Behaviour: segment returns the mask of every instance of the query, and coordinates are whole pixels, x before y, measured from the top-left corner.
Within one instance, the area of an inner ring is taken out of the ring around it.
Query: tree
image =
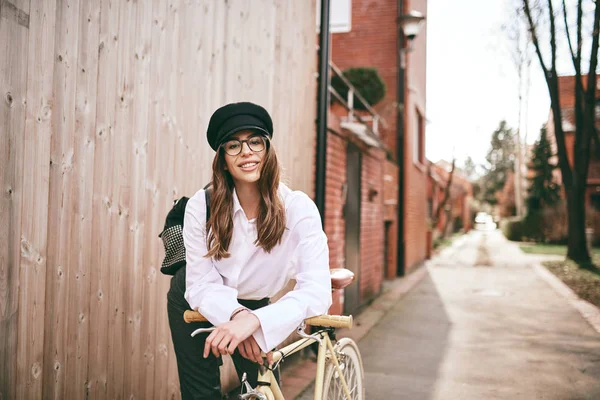
[[[528,213],[539,211],[545,206],[551,206],[557,203],[560,198],[560,188],[553,177],[553,171],[558,167],[550,162],[553,156],[550,143],[547,137],[547,129],[543,127],[540,133],[540,138],[536,141],[532,150],[532,157],[528,168],[533,171],[533,177],[529,179],[531,184],[528,190],[527,207],[528,205]]]
[[[482,200],[490,204],[494,205],[498,203],[497,193],[504,188],[509,171],[514,171],[515,163],[515,143],[514,134],[511,128],[507,125],[506,121],[501,121],[497,129],[493,132],[491,142],[491,147],[486,157],[487,165],[485,174],[482,178]]]
[[[465,175],[471,181],[477,178],[477,166],[473,160],[469,155],[465,160],[462,168]]]
[[[590,156],[590,150],[592,137],[597,145],[600,141],[595,128],[595,105],[598,57],[600,14],[600,1],[596,0],[592,2],[594,10],[591,34],[591,45],[586,81],[584,86],[582,65],[584,42],[583,28],[584,23],[583,0],[577,0],[576,13],[576,41],[574,45],[570,32],[569,20],[566,2],[562,0],[562,15],[564,23],[564,30],[570,56],[575,72],[575,126],[573,168],[569,163],[565,141],[565,133],[562,120],[563,111],[561,107],[557,68],[557,36],[562,30],[557,28],[557,18],[561,18],[561,13],[555,13],[553,1],[547,0],[545,6],[538,2],[533,3],[529,0],[522,0],[524,13],[539,63],[544,74],[550,97],[554,129],[557,146],[558,160],[566,193],[568,218],[568,244],[567,257],[582,265],[589,264],[591,260],[586,243],[585,228],[585,193]],[[545,43],[549,46],[550,58],[549,62],[544,60],[542,42],[543,38],[542,29],[544,15],[548,18],[550,38]]]
[[[514,173],[510,169],[507,174],[507,178],[504,186],[501,191],[497,192],[498,205],[498,209],[500,217],[504,218],[514,216],[517,211],[516,207],[515,184]]]
[[[504,27],[511,45],[510,49],[510,54],[516,69],[518,80],[518,124],[515,137],[516,145],[516,152],[514,176],[515,184],[515,195],[516,213],[519,217],[523,215],[523,197],[522,193],[523,185],[523,179],[521,175],[521,165],[523,164],[522,143],[526,142],[527,130],[521,128],[527,126],[523,121],[522,113],[527,111],[528,105],[529,71],[532,59],[531,48],[531,43],[526,37],[526,28],[521,17],[523,12],[521,7],[516,7],[511,10],[515,14],[511,15],[510,22]],[[525,141],[520,140],[524,131]]]
[[[436,209],[433,214],[432,221],[432,226],[436,229],[440,219],[442,210],[446,209],[446,222],[443,229],[441,233],[442,237],[445,237],[447,233],[448,222],[450,218],[450,214],[449,209],[445,206],[449,200],[451,196],[451,189],[456,162],[455,157],[452,162],[447,181],[446,186],[444,190],[444,196],[441,202],[438,204]]]

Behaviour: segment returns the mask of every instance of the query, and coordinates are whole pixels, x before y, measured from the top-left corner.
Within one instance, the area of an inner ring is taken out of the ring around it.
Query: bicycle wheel
[[[329,361],[325,367],[323,389],[323,400],[365,400],[364,373],[361,357],[358,347],[354,341],[347,338],[343,338],[337,342],[334,348],[343,376],[348,386],[351,395],[351,399],[347,399],[342,384],[339,373],[333,361]]]

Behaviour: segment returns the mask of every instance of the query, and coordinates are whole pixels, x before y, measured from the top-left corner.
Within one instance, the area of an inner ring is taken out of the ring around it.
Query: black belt
[[[243,306],[249,309],[254,310],[261,308],[269,304],[270,302],[270,298],[266,297],[265,298],[257,300],[252,300],[238,299],[238,302]]]

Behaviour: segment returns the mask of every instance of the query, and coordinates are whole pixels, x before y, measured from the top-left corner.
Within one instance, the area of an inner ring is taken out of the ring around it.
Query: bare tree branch
[[[571,188],[573,180],[572,171],[568,159],[562,124],[562,116],[560,104],[560,94],[558,88],[558,79],[556,75],[556,53],[555,32],[551,31],[551,41],[553,50],[551,56],[552,71],[549,71],[544,62],[536,29],[536,25],[533,19],[529,0],[523,0],[524,10],[529,26],[537,56],[544,74],[551,100],[551,106],[553,114],[557,151],[559,158],[559,162],[564,184],[567,189]],[[555,27],[554,20],[553,9],[550,12],[551,30]],[[549,1],[551,6],[551,0]]]
[[[578,4],[577,25],[577,62],[576,69],[577,67],[581,73],[581,64],[582,40],[582,17],[583,13],[582,6],[582,0],[578,0]]]
[[[596,1],[595,4],[595,12],[593,25],[592,44],[590,59],[590,64],[588,70],[588,78],[585,96],[586,124],[589,129],[584,129],[590,133],[588,134],[593,134],[597,148],[600,148],[600,141],[599,134],[596,128],[595,119],[595,100],[597,77],[596,71],[598,63],[598,52],[600,36],[600,2]]]
[[[550,40],[551,48],[551,58],[552,68],[551,66],[552,73],[555,77],[557,76],[556,67],[556,53],[557,49],[556,40],[556,31],[554,11],[553,7],[552,0],[548,0],[549,14],[550,24],[550,28],[551,42]]]
[[[582,75],[581,67],[582,55],[583,40],[582,35],[582,17],[583,13],[582,6],[582,0],[578,0],[577,17],[577,49],[576,62],[574,65],[575,69],[576,90],[576,95],[580,98],[576,100],[582,101],[580,96],[584,94]]]
[[[533,20],[531,11],[529,3],[529,0],[523,0],[524,4],[524,11],[528,21],[530,34],[536,50],[536,53],[540,62],[542,70],[543,70],[546,80],[548,79],[548,69],[545,64],[541,53],[539,41],[536,29],[536,25]]]
[[[569,29],[568,21],[566,3],[565,5],[565,0],[562,0],[563,12],[564,22],[566,31],[566,35],[569,48],[569,50],[574,66],[578,65],[577,64],[576,56],[573,49],[571,37]]]
[[[593,98],[595,93],[597,76],[596,71],[598,63],[598,53],[600,34],[600,2],[595,1],[596,6],[593,26],[592,43],[591,53],[590,60],[590,65],[588,71],[587,98],[589,99]],[[594,108],[593,103],[590,107]]]

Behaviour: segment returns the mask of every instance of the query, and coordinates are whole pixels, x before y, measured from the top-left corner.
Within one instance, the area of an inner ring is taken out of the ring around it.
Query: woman
[[[261,350],[266,353],[270,364],[270,351],[281,343],[305,318],[326,313],[331,303],[331,286],[329,273],[327,239],[322,229],[318,209],[305,193],[291,190],[279,181],[280,168],[275,151],[270,143],[273,133],[272,121],[266,109],[251,103],[233,103],[220,108],[212,115],[207,132],[208,143],[217,152],[214,158],[209,218],[208,222],[204,189],[199,191],[187,202],[183,232],[187,264],[184,278],[176,275],[171,285],[180,291],[185,278],[185,303],[183,307],[169,306],[169,315],[178,364],[182,398],[220,398],[219,364],[221,355],[231,354],[239,374],[245,371],[252,386],[256,385],[258,364],[262,364]],[[184,328],[179,321],[185,307],[200,311],[216,328],[212,333],[189,338],[189,333],[199,326],[192,324]],[[268,300],[282,289],[291,278],[296,280],[296,287],[272,305]]]

